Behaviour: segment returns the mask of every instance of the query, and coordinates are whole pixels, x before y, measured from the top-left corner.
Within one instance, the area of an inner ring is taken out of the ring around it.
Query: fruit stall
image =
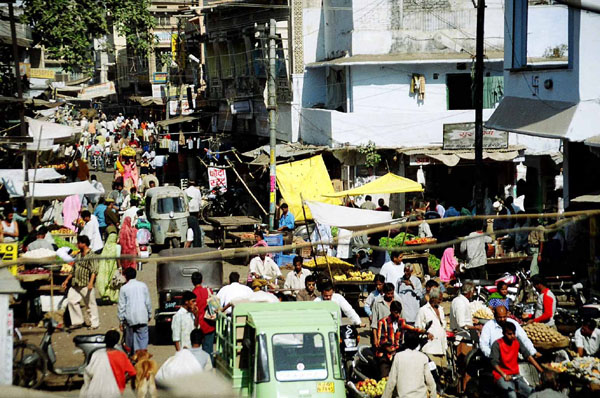
[[[403,261],[405,264],[418,263],[422,270],[423,274],[435,275],[439,271],[441,260],[429,252],[420,246],[433,244],[437,243],[437,239],[433,238],[421,238],[406,232],[401,232],[392,238],[386,237],[379,238],[379,246],[384,247],[392,251],[402,248],[404,254]]]
[[[379,380],[372,379],[368,379],[354,383],[348,383],[348,389],[351,393],[349,396],[357,398],[376,398],[382,396],[386,386],[388,377],[385,377]]]
[[[586,397],[597,397],[600,392],[600,359],[593,357],[576,357],[576,353],[570,352],[575,359],[569,359],[559,362],[553,362],[542,365],[545,368],[557,373],[562,384],[569,388],[572,394],[569,396]]]

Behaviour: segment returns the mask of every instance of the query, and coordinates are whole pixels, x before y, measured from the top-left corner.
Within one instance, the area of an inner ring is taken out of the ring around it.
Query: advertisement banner
[[[38,68],[31,68],[29,77],[33,78],[48,79],[55,79],[55,72],[54,70]]]
[[[227,179],[226,170],[219,168],[209,167],[208,169],[209,185],[209,189],[213,189],[218,188],[224,193],[227,189]]]
[[[82,89],[78,97],[84,99],[91,99],[99,97],[103,97],[111,95],[116,93],[114,82],[108,82],[104,83],[90,86]]]
[[[168,77],[168,72],[154,72],[153,75],[153,83],[158,84],[162,84],[167,83]]]
[[[152,97],[155,98],[161,98],[165,97],[165,85],[157,84],[152,84]]]
[[[187,99],[185,99],[181,101],[181,109],[179,109],[178,105],[178,101],[174,100],[169,101],[169,114],[173,116],[176,115],[189,115],[193,113],[194,109],[190,108],[189,103]],[[195,105],[195,99],[194,101],[193,99],[194,103]]]
[[[453,124],[443,124],[443,149],[448,150],[471,149],[475,148],[475,123],[455,123]],[[483,133],[483,149],[504,149],[508,148],[508,132],[484,128]]]

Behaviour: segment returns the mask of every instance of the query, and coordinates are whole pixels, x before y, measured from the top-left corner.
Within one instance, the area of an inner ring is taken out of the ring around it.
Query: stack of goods
[[[470,303],[470,307],[471,311],[473,317],[479,319],[483,324],[489,320],[494,319],[494,315],[490,308],[486,306],[483,302],[477,300]]]
[[[366,379],[365,381],[361,381],[357,383],[357,387],[359,391],[365,394],[365,396],[372,397],[380,397],[383,393],[385,389],[387,382],[387,376],[378,381],[371,379]]]
[[[404,246],[407,241],[414,240],[415,236],[411,234],[403,232],[401,232],[393,238],[384,237],[380,238],[379,242],[379,246],[391,249]]]
[[[369,282],[374,280],[375,276],[371,271],[365,272],[358,271],[354,271],[350,270],[345,272],[340,269],[335,269],[337,270],[332,270],[333,274],[333,279],[338,282],[351,281],[353,282],[356,281],[358,282],[363,281]]]
[[[550,365],[551,369],[559,373],[565,372],[578,378],[587,380],[587,381],[596,385],[600,385],[600,359],[592,357],[577,357],[571,361],[553,362]]]
[[[524,328],[528,336],[532,341],[535,347],[545,349],[563,348],[569,346],[569,338],[561,334],[554,329],[544,324],[538,323],[527,324]]]

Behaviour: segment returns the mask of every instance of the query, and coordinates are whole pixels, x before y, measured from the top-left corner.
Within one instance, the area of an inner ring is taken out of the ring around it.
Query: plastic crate
[[[292,254],[292,255],[281,254],[277,254],[274,256],[274,260],[280,268],[286,265],[292,265],[293,263],[293,259],[294,259],[296,255]]]
[[[269,235],[265,235],[264,238],[265,242],[270,246],[283,246],[283,234],[271,234]]]

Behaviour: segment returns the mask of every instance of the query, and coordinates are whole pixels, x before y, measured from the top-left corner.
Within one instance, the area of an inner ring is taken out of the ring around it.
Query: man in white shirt
[[[514,320],[507,317],[507,309],[503,306],[497,306],[494,310],[495,319],[489,321],[483,326],[480,337],[480,349],[486,357],[490,358],[492,344],[503,336],[502,325],[506,322],[510,322],[516,325],[516,336],[521,346],[524,346],[531,355],[539,356],[532,342],[528,337],[526,333],[520,325]]]
[[[139,209],[138,204],[138,199],[136,198],[133,198],[129,199],[129,206],[130,206],[122,215],[121,219],[121,223],[123,223],[123,221],[126,217],[130,217],[131,219],[131,225],[135,227],[136,226],[138,217],[137,216],[137,212]],[[130,198],[130,196],[127,197]]]
[[[577,351],[579,357],[586,356],[597,356],[600,352],[599,350],[600,346],[600,331],[597,327],[596,321],[589,318],[583,321],[582,327],[575,332],[574,338]]]
[[[398,285],[398,281],[404,276],[405,269],[403,261],[403,256],[402,252],[391,252],[391,260],[383,265],[379,273],[385,277],[385,282],[393,283],[395,287]]]
[[[470,233],[467,238],[461,242],[460,248],[461,252],[466,252],[467,263],[466,266],[467,279],[485,279],[485,266],[487,263],[486,244],[492,242],[491,236],[483,235],[483,225],[481,230]]]
[[[442,295],[439,288],[432,288],[429,294],[429,302],[422,307],[418,312],[415,326],[421,329],[425,329],[428,322],[432,322],[427,332],[434,336],[423,347],[421,351],[427,355],[438,367],[446,367],[446,360],[445,355],[447,347],[446,330],[446,323],[443,309],[440,305],[442,299]]]
[[[193,348],[190,339],[190,334],[196,327],[195,313],[197,312],[196,299],[196,295],[190,291],[184,291],[182,299],[183,304],[173,317],[171,325],[172,333],[172,337],[176,350],[179,351],[185,348]]]
[[[94,188],[100,192],[99,194],[95,194],[87,195],[86,196],[90,202],[95,206],[98,202],[99,198],[105,194],[105,190],[102,183],[97,180],[97,176],[95,175],[91,175],[90,179],[90,183]]]
[[[461,293],[456,298],[452,300],[450,311],[450,329],[464,338],[469,338],[469,330],[481,329],[481,325],[475,325],[474,327],[470,303],[473,296],[475,287],[473,283],[469,282],[465,282],[461,288]]]
[[[265,253],[261,253],[250,261],[249,267],[249,271],[253,279],[259,279],[274,280],[278,278],[283,279],[281,271],[276,263],[269,257]]]
[[[236,272],[232,272],[229,276],[229,280],[230,284],[225,286],[220,289],[217,295],[220,301],[221,307],[224,308],[226,313],[230,315],[231,311],[230,304],[234,299],[247,297],[253,293],[252,289],[245,285],[239,284],[240,275]]]
[[[286,279],[284,286],[284,289],[292,289],[294,290],[290,293],[294,296],[296,296],[298,291],[305,288],[305,280],[308,275],[311,275],[311,272],[307,269],[302,267],[303,263],[303,258],[300,256],[296,256],[293,261],[294,269],[287,274]]]
[[[420,343],[419,335],[411,331],[407,331],[404,336],[404,346],[406,349],[397,353],[394,357],[387,384],[383,393],[382,398],[391,398],[394,396],[402,397],[419,398],[436,395],[436,384],[429,366],[429,361],[426,355],[417,350]]]
[[[337,293],[334,293],[334,289],[332,283],[328,281],[321,286],[322,296],[315,299],[314,301],[332,301],[338,304],[342,312],[351,320],[352,324],[357,326],[364,327],[365,325],[361,323],[361,319],[356,312],[343,296]]]
[[[189,202],[189,210],[190,214],[197,217],[200,210],[200,206],[202,201],[202,195],[200,189],[196,185],[195,181],[191,180],[188,182],[189,186],[185,191],[186,195],[188,196]]]
[[[81,211],[81,216],[85,224],[85,225],[80,234],[88,237],[90,241],[90,248],[94,253],[99,254],[103,248],[104,244],[101,236],[98,219],[87,210]]]

